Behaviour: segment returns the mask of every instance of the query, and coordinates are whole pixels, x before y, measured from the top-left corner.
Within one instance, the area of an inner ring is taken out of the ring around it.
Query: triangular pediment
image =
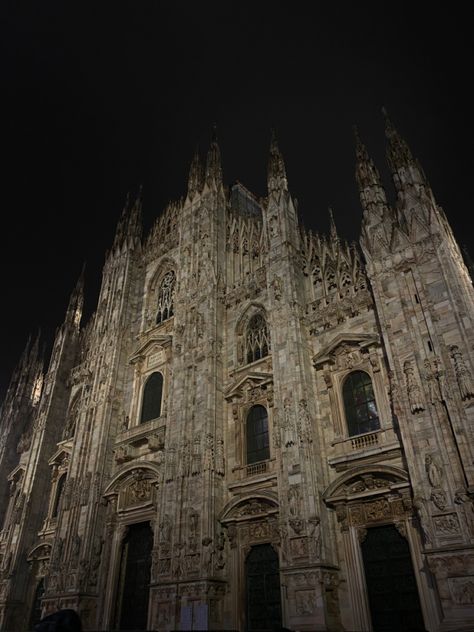
[[[353,349],[360,349],[379,344],[379,336],[376,334],[368,334],[348,333],[340,332],[325,345],[323,347],[313,358],[313,363],[316,368],[326,363],[333,363],[338,351],[344,351],[349,347]]]
[[[70,445],[65,445],[66,443],[65,441],[64,444],[60,445],[57,450],[49,460],[48,462],[50,466],[59,465],[70,458],[71,453],[71,449]]]
[[[235,397],[241,397],[245,392],[254,388],[264,386],[273,382],[273,376],[271,373],[257,372],[251,372],[230,384],[225,393],[225,399],[231,399]]]
[[[130,355],[129,362],[130,364],[134,364],[139,361],[144,359],[148,355],[149,355],[153,348],[159,347],[163,349],[170,345],[172,341],[172,335],[159,335],[157,334],[150,337],[146,340],[142,342],[131,356]]]

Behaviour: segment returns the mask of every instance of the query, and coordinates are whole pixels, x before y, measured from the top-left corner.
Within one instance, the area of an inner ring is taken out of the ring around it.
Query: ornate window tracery
[[[246,457],[247,465],[260,462],[269,459],[270,455],[269,446],[268,416],[266,408],[261,405],[254,405],[248,413],[246,423]]]
[[[380,424],[371,377],[364,371],[352,371],[347,377],[343,386],[343,394],[344,406],[349,435],[349,437],[374,431],[380,429]]]
[[[164,276],[161,282],[158,293],[158,306],[156,322],[158,324],[173,316],[174,312],[174,295],[176,279],[175,271],[169,270]]]
[[[148,378],[144,387],[140,423],[144,423],[153,419],[160,417],[161,413],[161,409],[163,389],[163,375],[159,372],[153,372]]]
[[[268,355],[270,348],[270,337],[266,320],[262,314],[255,314],[250,320],[247,327],[245,339],[245,354],[247,363],[251,363]]]

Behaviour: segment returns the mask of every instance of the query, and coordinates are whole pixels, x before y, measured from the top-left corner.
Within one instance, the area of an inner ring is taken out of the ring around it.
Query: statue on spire
[[[211,144],[207,156],[205,175],[206,184],[210,185],[213,181],[217,185],[222,184],[222,170],[220,149],[217,140],[217,129],[215,123],[213,126]]]

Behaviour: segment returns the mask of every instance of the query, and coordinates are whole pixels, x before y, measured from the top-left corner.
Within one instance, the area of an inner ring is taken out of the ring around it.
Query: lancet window
[[[158,305],[156,322],[159,324],[174,315],[174,294],[176,279],[175,271],[169,270],[164,276],[159,287],[158,298]]]
[[[353,436],[377,430],[380,428],[380,424],[371,378],[365,371],[354,371],[349,374],[346,379],[343,386],[343,394],[344,406],[349,436]]]
[[[53,519],[57,518],[59,510],[61,498],[63,493],[64,487],[66,480],[66,472],[58,479],[56,487],[55,496],[51,516]]]
[[[163,375],[159,372],[155,372],[150,375],[145,384],[143,392],[143,396],[140,423],[144,423],[153,419],[160,417],[161,411],[163,388]]]
[[[247,326],[245,341],[245,350],[247,363],[253,362],[268,355],[270,348],[270,337],[266,320],[262,314],[255,314],[250,320]]]

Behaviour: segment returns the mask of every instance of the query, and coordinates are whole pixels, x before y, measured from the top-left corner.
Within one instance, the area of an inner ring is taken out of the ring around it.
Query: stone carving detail
[[[216,440],[215,463],[215,473],[220,476],[225,476],[225,466],[224,447],[224,443],[223,438],[219,436]]]
[[[316,592],[313,590],[299,590],[295,592],[295,602],[296,614],[300,616],[307,616],[313,614],[315,610],[316,604]]]
[[[307,443],[312,443],[312,423],[310,415],[308,409],[308,404],[307,400],[303,399],[299,401],[299,431],[300,441]]]
[[[449,536],[458,535],[460,532],[460,528],[458,516],[454,512],[449,514],[441,515],[433,517],[433,521],[435,526],[436,532],[441,535]]]
[[[295,436],[293,419],[292,410],[291,412],[292,404],[292,400],[287,396],[284,400],[284,420],[283,425],[284,443],[285,447],[289,447],[295,445],[296,441]]]
[[[406,360],[404,364],[404,371],[406,378],[406,386],[408,398],[410,405],[410,409],[413,414],[423,411],[425,409],[421,392],[421,388],[415,375],[415,371],[410,360]]]
[[[125,496],[124,500],[126,505],[131,505],[144,502],[151,500],[152,492],[152,481],[144,477],[143,471],[139,470],[134,470],[132,474],[132,480],[125,492]]]
[[[442,511],[447,507],[447,500],[445,492],[441,487],[441,483],[443,478],[443,472],[442,468],[439,464],[437,458],[433,455],[427,454],[425,457],[425,469],[429,483],[431,486],[430,500],[434,503],[437,508]]]
[[[200,434],[196,434],[194,438],[193,446],[192,465],[191,473],[193,477],[201,473],[201,438]]]
[[[204,460],[204,471],[212,471],[214,468],[214,438],[211,433],[207,433],[205,437]]]
[[[452,358],[453,360],[455,373],[463,402],[474,397],[474,386],[472,380],[471,373],[466,364],[462,354],[457,345],[452,345],[450,349]]]
[[[454,502],[459,508],[465,524],[467,533],[470,538],[474,538],[474,505],[472,501],[467,494],[464,489],[460,489],[455,492]]]
[[[467,577],[457,577],[449,578],[448,583],[453,600],[456,604],[463,605],[469,605],[474,604],[474,576]]]
[[[316,559],[321,559],[321,522],[319,516],[314,516],[309,519],[308,534],[310,538],[310,551]]]

